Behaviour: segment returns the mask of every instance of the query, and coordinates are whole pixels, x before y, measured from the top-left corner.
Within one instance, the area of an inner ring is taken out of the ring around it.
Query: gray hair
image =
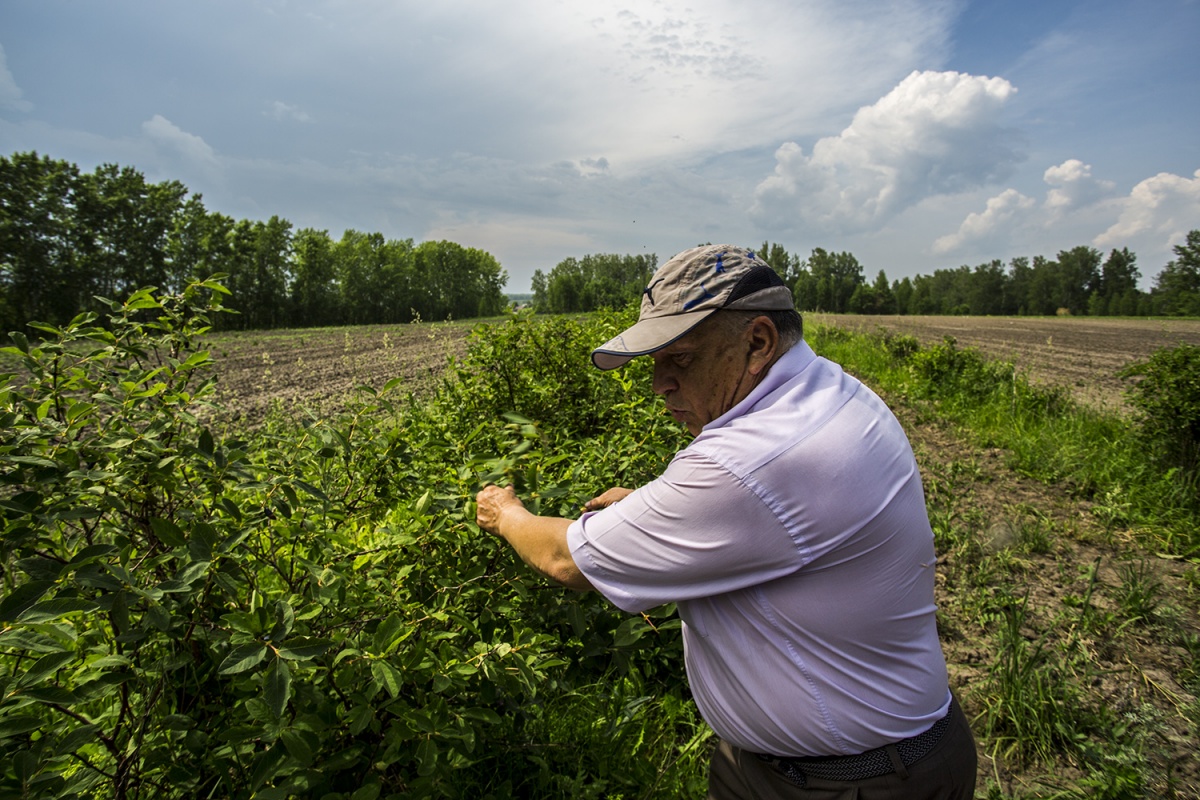
[[[801,316],[795,309],[783,310],[748,311],[736,310],[720,310],[713,315],[715,325],[720,326],[725,334],[732,336],[739,334],[753,320],[764,315],[772,322],[780,337],[780,354],[789,350],[803,339],[803,325]]]

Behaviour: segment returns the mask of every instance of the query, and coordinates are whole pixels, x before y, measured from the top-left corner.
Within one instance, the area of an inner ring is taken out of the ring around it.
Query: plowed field
[[[1200,345],[1200,320],[1018,317],[876,316],[814,314],[805,316],[808,324],[823,322],[861,331],[885,330],[915,336],[924,344],[938,343],[946,337],[954,337],[959,347],[975,347],[987,356],[1010,361],[1034,381],[1067,388],[1078,401],[1118,411],[1123,408],[1122,391],[1129,385],[1116,375],[1125,366],[1147,358],[1157,349],[1185,343]]]
[[[227,333],[215,336],[211,346],[218,363],[220,397],[238,420],[257,424],[274,404],[329,410],[342,402],[355,386],[366,384],[379,388],[393,378],[402,378],[404,388],[418,394],[430,390],[445,367],[447,356],[463,354],[472,322]],[[952,336],[960,347],[975,347],[990,357],[1011,361],[1034,381],[1065,387],[1080,401],[1117,411],[1123,408],[1122,393],[1127,384],[1116,375],[1123,367],[1146,358],[1155,350],[1184,342],[1200,345],[1200,320],[1142,320],[1091,318],[872,316],[810,314],[805,316],[807,325],[826,323],[862,331],[886,330],[914,336],[927,345]]]

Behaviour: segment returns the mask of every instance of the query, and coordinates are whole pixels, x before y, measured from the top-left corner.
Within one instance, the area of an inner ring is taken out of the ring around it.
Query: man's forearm
[[[567,542],[567,531],[572,521],[564,518],[537,516],[520,506],[510,506],[500,515],[497,533],[509,543],[523,561],[541,574],[569,588],[580,591],[589,591],[594,588],[574,563]]]

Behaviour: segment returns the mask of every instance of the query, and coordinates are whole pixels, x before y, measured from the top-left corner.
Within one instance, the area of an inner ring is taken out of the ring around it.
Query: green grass
[[[1162,468],[1148,461],[1146,450],[1134,422],[1114,414],[1099,412],[1072,402],[1062,391],[1033,386],[1014,364],[986,360],[974,350],[959,350],[950,342],[930,348],[919,348],[912,337],[849,333],[841,329],[818,326],[807,335],[818,352],[838,362],[881,393],[928,403],[930,412],[960,428],[977,446],[1004,449],[1011,469],[1042,482],[1064,486],[1074,496],[1095,503],[1096,513],[1111,528],[1118,526],[1134,531],[1145,544],[1167,553],[1191,558],[1200,550],[1200,509],[1195,482],[1176,469]]]

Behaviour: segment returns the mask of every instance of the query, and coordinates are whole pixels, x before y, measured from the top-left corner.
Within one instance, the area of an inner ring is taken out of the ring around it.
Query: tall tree
[[[1097,249],[1087,246],[1078,246],[1068,251],[1060,251],[1057,257],[1057,287],[1058,305],[1074,315],[1087,314],[1089,296],[1100,286],[1100,269],[1102,254]]]
[[[1174,246],[1175,259],[1169,262],[1160,274],[1156,277],[1154,291],[1155,301],[1165,314],[1174,315],[1200,315],[1200,230],[1190,230],[1184,244]]]
[[[327,231],[305,228],[297,232],[292,243],[292,280],[290,291],[291,324],[298,326],[326,326],[338,323],[340,313],[334,244]]]
[[[89,293],[109,298],[122,297],[137,288],[147,286],[166,287],[169,282],[167,269],[168,255],[167,239],[175,226],[176,217],[188,192],[177,180],[156,184],[147,182],[142,174],[133,168],[104,163],[94,173],[82,176],[77,193],[75,213],[80,232],[77,245],[81,271],[87,280]]]
[[[23,328],[28,321],[38,320],[54,324],[65,323],[77,313],[82,295],[76,261],[76,238],[78,230],[74,209],[81,176],[75,165],[30,153],[16,153],[10,158],[0,158],[0,325],[0,335]]]
[[[815,248],[804,264],[805,275],[801,277],[803,309],[841,313],[848,310],[850,300],[856,288],[864,282],[862,266],[850,252],[830,253],[821,248]]]
[[[590,254],[578,259],[568,258],[556,265],[548,276],[542,275],[543,289],[539,293],[538,284],[540,271],[534,275],[535,306],[541,311],[548,313],[568,313],[620,307],[639,300],[654,271],[657,261],[655,254],[638,255]]]

